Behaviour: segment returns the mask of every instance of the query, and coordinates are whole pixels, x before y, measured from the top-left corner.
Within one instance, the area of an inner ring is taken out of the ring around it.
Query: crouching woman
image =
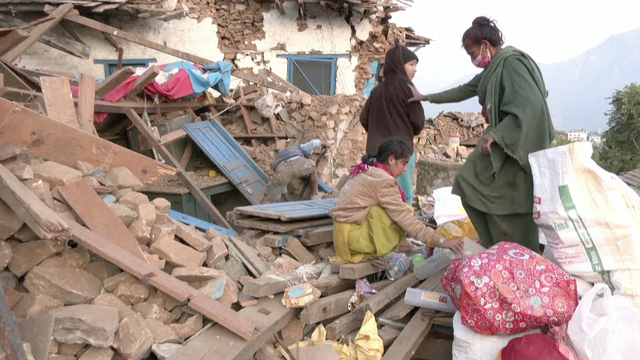
[[[334,244],[337,262],[357,263],[363,260],[383,256],[395,250],[405,238],[406,234],[432,247],[449,248],[457,252],[462,252],[463,246],[462,240],[456,239],[446,240],[415,217],[411,207],[406,204],[405,196],[396,179],[405,172],[413,152],[412,146],[405,140],[398,138],[391,138],[379,146],[377,154],[364,156],[359,164],[350,172],[348,181],[341,190],[339,199],[329,213],[334,221]]]

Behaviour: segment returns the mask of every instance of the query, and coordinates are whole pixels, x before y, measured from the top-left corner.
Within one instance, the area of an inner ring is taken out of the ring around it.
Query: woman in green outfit
[[[461,197],[465,209],[480,237],[483,246],[488,247],[502,241],[515,242],[539,252],[538,229],[533,219],[533,182],[528,154],[548,148],[553,138],[554,131],[546,100],[547,92],[542,75],[536,63],[525,53],[511,46],[503,47],[503,37],[495,22],[485,17],[477,17],[463,35],[462,43],[472,62],[484,70],[466,84],[439,93],[423,95],[413,88],[413,98],[409,101],[427,101],[438,104],[460,102],[478,95],[484,118],[489,125],[477,146],[455,177],[453,192]]]

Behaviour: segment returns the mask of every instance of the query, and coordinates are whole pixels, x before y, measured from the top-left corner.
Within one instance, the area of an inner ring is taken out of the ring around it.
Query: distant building
[[[593,143],[594,144],[599,145],[601,142],[601,136],[599,135],[589,135],[588,137],[588,141]]]
[[[574,142],[586,142],[588,139],[588,132],[585,130],[579,130],[575,131],[570,131],[567,133],[567,137],[569,141]]]

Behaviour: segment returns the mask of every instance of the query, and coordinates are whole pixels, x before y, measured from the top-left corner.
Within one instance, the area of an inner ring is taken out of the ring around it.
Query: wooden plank
[[[371,275],[381,271],[380,267],[371,262],[361,262],[363,263],[349,264],[343,264],[340,268],[340,277],[344,279],[360,279],[369,275]]]
[[[114,167],[126,167],[132,171],[134,175],[144,182],[150,182],[163,175],[174,175],[176,170],[168,166],[142,155],[107,141],[72,128],[4,99],[0,99],[0,141],[13,144],[17,146],[25,147],[37,155],[70,167],[75,168],[78,161],[83,161],[101,167],[106,171]],[[69,146],[69,139],[73,139],[73,146]]]
[[[27,356],[14,319],[3,292],[0,291],[0,344],[7,360],[27,360]]]
[[[19,147],[12,144],[2,143],[4,144],[0,144],[0,161],[2,161],[10,159],[18,156],[25,153],[29,153],[27,149],[23,147]]]
[[[174,210],[170,210],[168,216],[173,219],[177,220],[184,223],[188,225],[192,225],[197,228],[201,230],[206,232],[209,228],[213,228],[216,231],[224,235],[236,236],[237,234],[234,230],[222,227],[216,225],[195,217],[178,212]]]
[[[73,128],[79,129],[78,121],[75,110],[73,98],[71,92],[69,81],[65,78],[59,77],[41,77],[41,83],[47,115],[50,118]]]
[[[424,340],[428,334],[432,326],[431,317],[423,317],[422,309],[419,309],[391,346],[391,347],[387,349],[382,359],[385,360],[407,360],[411,359],[416,350]]]
[[[407,304],[403,301],[398,301],[388,309],[383,312],[380,316],[380,318],[389,319],[387,320],[397,321],[403,318],[411,312],[415,307]],[[440,280],[442,276],[446,269],[443,269],[430,277],[417,287],[419,289],[429,291],[435,291],[440,285]]]
[[[372,311],[373,315],[377,313],[398,297],[405,292],[407,288],[412,286],[419,282],[419,280],[415,274],[411,272],[401,278],[394,281],[393,284],[387,287],[383,290],[374,295],[358,306],[355,311],[359,318],[363,319],[368,311]]]
[[[247,294],[256,298],[260,298],[271,295],[274,295],[284,291],[288,287],[295,283],[305,281],[305,276],[291,271],[290,273],[273,276],[266,275],[256,279],[249,280],[244,284],[243,291]],[[322,271],[322,267],[317,267],[311,274],[307,274],[306,279],[318,277]],[[320,280],[312,280],[308,282],[312,285]]]
[[[42,35],[43,35],[61,21],[64,16],[74,7],[73,4],[63,4],[51,13],[49,16],[51,20],[38,25],[30,31],[29,38],[23,41],[17,46],[5,53],[1,58],[5,61],[12,62],[20,56],[23,52],[40,39]]]
[[[245,105],[240,105],[242,116],[247,130],[247,134],[251,135],[252,131],[256,128],[251,119],[249,111]],[[237,90],[239,91],[242,104],[246,104],[246,100],[244,94],[243,86],[239,85]],[[251,139],[252,146],[255,148],[259,147],[261,145],[257,139]]]
[[[0,197],[29,227],[40,239],[64,241],[68,240],[71,235],[70,229],[63,219],[46,205],[28,188],[7,169],[0,164]]]
[[[159,145],[154,136],[149,129],[135,111],[129,109],[126,114],[150,145],[159,152],[162,157],[170,162],[178,171],[177,175],[197,201],[214,220],[219,225],[228,228],[232,228],[226,220],[215,207],[208,198],[180,165],[178,161],[173,156],[163,145]]]
[[[378,336],[383,340],[383,344],[384,348],[386,348],[394,342],[396,338],[400,335],[401,331],[388,326],[382,326],[382,327],[378,332]]]
[[[348,334],[353,331],[360,328],[363,320],[359,319],[355,313],[347,313],[329,324],[325,327],[327,332],[325,337],[329,340],[338,340],[342,336]]]
[[[293,92],[297,90],[299,90],[296,86],[287,81],[270,70],[266,69],[267,76],[273,80],[277,83],[279,83],[284,86],[289,90]]]
[[[349,312],[348,307],[348,303],[355,290],[349,290],[337,294],[321,298],[320,299],[304,308],[300,314],[300,320],[306,324],[313,324],[345,314]],[[392,283],[389,279],[371,284],[373,288],[379,291],[383,289]]]
[[[115,265],[139,279],[147,279],[149,284],[166,293],[179,302],[190,300],[188,306],[244,338],[251,336],[254,326],[250,321],[237,315],[233,310],[164,272],[124,250],[103,237],[78,224],[72,223],[70,227],[73,235],[72,239],[83,247]]]
[[[235,70],[232,74],[232,76],[254,83],[260,85],[282,92],[286,93],[288,91],[287,87],[274,83],[275,82],[266,81],[259,76],[245,72],[241,70]]]
[[[354,288],[355,283],[353,280],[345,279],[340,278],[338,274],[330,274],[330,275],[323,277],[313,281],[313,286],[317,289],[321,291],[321,296],[330,296],[339,293],[348,289]]]
[[[0,61],[0,73],[2,73],[4,77],[4,86],[18,89],[28,91],[34,91],[33,87],[28,84],[16,74],[13,71],[10,66]]]
[[[303,221],[287,222],[282,222],[273,220],[253,219],[241,219],[232,221],[234,225],[247,229],[253,229],[279,233],[288,233],[300,229],[312,227],[317,227],[332,224],[333,221],[330,217],[325,219],[319,219]]]
[[[238,294],[238,303],[243,307],[253,306],[258,304],[259,300],[253,297],[252,297],[241,291]]]
[[[311,246],[318,245],[326,243],[333,243],[333,225],[328,226],[320,227],[307,232],[303,235],[300,240],[305,246]]]
[[[4,55],[4,54],[18,45],[23,41],[29,37],[29,34],[26,30],[17,29],[12,31],[6,35],[0,38],[0,56]]]
[[[169,133],[164,135],[160,137],[159,144],[162,145],[166,145],[170,143],[183,138],[187,136],[187,134],[185,130],[181,128],[178,129],[173,131]]]
[[[253,265],[232,242],[227,239],[223,239],[230,255],[230,256],[235,258],[241,262],[250,273],[259,278],[263,274],[256,269]]]
[[[310,200],[279,203],[264,204],[239,207],[235,208],[234,211],[241,214],[248,215],[277,220],[287,221],[302,220],[318,218],[328,218],[330,209],[336,204],[338,198],[330,198],[328,199]]]
[[[176,102],[162,103],[155,105],[149,105],[145,106],[145,104],[141,102],[121,101],[113,103],[108,101],[96,100],[95,107],[95,111],[98,112],[117,113],[124,114],[129,110],[134,110],[136,113],[141,114],[146,110],[148,114],[155,114],[160,112],[165,113],[176,110],[183,110],[187,108],[190,108],[195,110],[203,107],[203,104],[195,101],[189,102]]]
[[[152,65],[146,70],[135,80],[132,88],[128,95],[134,96],[141,92],[145,86],[152,82],[158,75],[161,71],[157,65]]]
[[[259,258],[256,251],[243,241],[232,236],[228,236],[229,239],[247,259],[255,268],[255,269],[259,271],[261,275],[268,271],[269,271],[269,267]]]
[[[95,94],[96,98],[100,99],[123,82],[124,81],[135,73],[134,67],[125,67],[113,73],[103,80],[103,81],[96,85]]]
[[[97,133],[94,124],[95,85],[95,81],[91,76],[84,74],[81,75],[78,98],[78,121],[80,130],[92,135],[96,135]]]
[[[219,325],[214,325],[176,351],[168,360],[214,359],[219,360],[246,360],[253,359],[253,355],[269,340],[297,316],[299,309],[288,309],[283,306],[278,298],[262,298],[257,305],[241,309],[238,313],[241,317],[250,319],[256,324],[256,328],[251,339],[247,341],[229,332]]]
[[[135,238],[117,215],[113,212],[96,192],[84,180],[80,180],[60,188],[59,192],[67,203],[75,212],[86,225],[90,229],[97,234],[103,236],[116,245],[143,260],[147,261]]]

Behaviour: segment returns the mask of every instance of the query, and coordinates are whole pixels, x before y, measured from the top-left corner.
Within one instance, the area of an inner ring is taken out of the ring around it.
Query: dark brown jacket
[[[402,56],[402,45],[397,45],[387,52],[383,69],[384,80],[373,89],[369,98],[366,102],[360,117],[360,122],[368,134],[366,148],[367,154],[376,154],[379,146],[391,137],[399,137],[406,140],[413,145],[413,137],[420,134],[424,127],[425,119],[424,111],[420,102],[409,103],[412,93],[408,85],[412,84],[405,71]]]

